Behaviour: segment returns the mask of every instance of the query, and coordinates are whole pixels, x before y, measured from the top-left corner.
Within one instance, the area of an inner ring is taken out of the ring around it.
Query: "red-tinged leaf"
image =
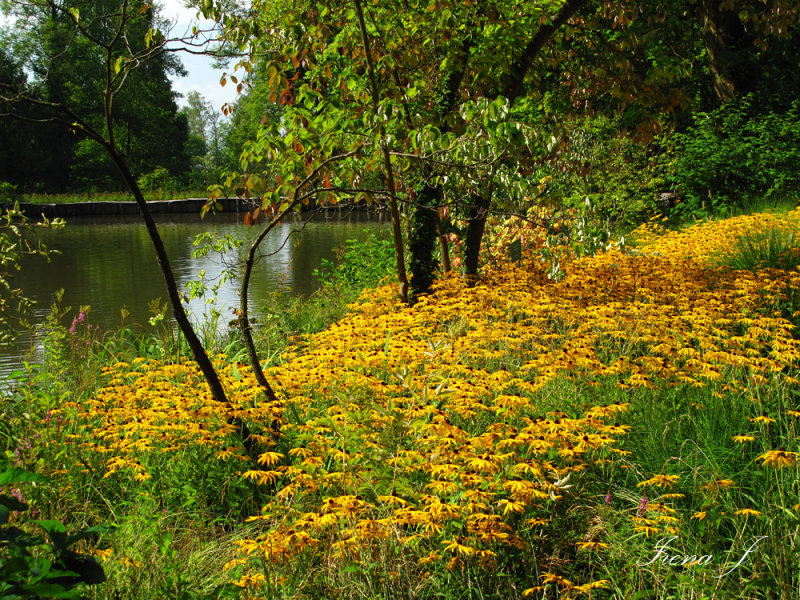
[[[243,88],[243,84],[241,83],[240,82],[237,86],[237,93],[242,93]]]
[[[253,212],[253,221],[254,223],[257,222],[259,217],[261,213],[261,209],[260,208],[256,208]]]
[[[252,226],[253,225],[253,221],[251,217],[251,213],[249,211],[244,213],[244,224],[248,226]]]
[[[225,87],[226,83],[227,83],[227,79],[225,75],[223,75],[220,80],[220,83],[221,87]]]

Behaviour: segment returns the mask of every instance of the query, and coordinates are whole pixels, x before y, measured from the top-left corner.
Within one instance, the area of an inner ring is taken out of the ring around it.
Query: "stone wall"
[[[102,201],[98,202],[64,203],[52,204],[19,203],[19,209],[30,218],[38,218],[43,215],[49,219],[60,217],[91,217],[133,215],[139,215],[137,204],[133,201]],[[162,201],[151,201],[147,203],[150,210],[153,214],[171,214],[192,213],[199,214],[208,199],[204,198],[191,198],[187,199]],[[242,212],[246,210],[252,210],[255,206],[254,201],[237,198],[222,198],[218,200],[223,212]]]

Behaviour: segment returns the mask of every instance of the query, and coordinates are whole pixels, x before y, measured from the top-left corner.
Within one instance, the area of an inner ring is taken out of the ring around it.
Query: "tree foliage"
[[[152,171],[158,167],[167,168],[174,176],[184,173],[189,167],[187,122],[177,112],[177,106],[168,75],[184,72],[180,62],[172,53],[157,53],[135,68],[121,71],[122,62],[147,50],[147,33],[156,26],[166,27],[152,6],[142,2],[131,2],[128,10],[131,18],[129,30],[114,40],[111,36],[118,34],[111,25],[119,9],[119,3],[112,0],[98,2],[72,1],[56,10],[49,2],[5,2],[6,11],[14,18],[13,25],[7,27],[2,37],[12,51],[10,57],[30,74],[28,84],[41,101],[72,106],[89,124],[98,129],[106,129],[105,117],[107,108],[116,132],[118,147],[136,176]],[[47,134],[48,147],[41,145],[36,148],[49,168],[31,173],[24,171],[16,173],[12,181],[27,189],[37,187],[42,191],[62,191],[66,189],[120,189],[125,185],[114,164],[100,147],[90,140],[83,140],[62,130],[50,130]],[[103,106],[103,92],[111,80],[116,87],[113,105]],[[17,125],[18,130],[35,140],[45,135],[31,127]],[[21,85],[22,81],[11,78],[3,82],[12,87]],[[82,33],[76,36],[76,26]]]

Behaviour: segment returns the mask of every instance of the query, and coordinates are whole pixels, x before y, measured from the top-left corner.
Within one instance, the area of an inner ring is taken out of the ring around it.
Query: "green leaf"
[[[19,511],[23,511],[27,509],[27,505],[23,502],[12,496],[6,495],[0,495],[0,507],[5,507],[10,510]]]
[[[33,520],[47,532],[55,547],[59,553],[67,549],[67,535],[65,526],[59,521],[52,519],[46,520]]]
[[[0,473],[0,485],[5,485],[15,483],[26,483],[30,482],[43,484],[48,482],[47,478],[40,474],[34,473],[18,467],[11,467]]]
[[[86,528],[68,536],[67,541],[67,545],[69,546],[78,541],[83,539],[97,536],[115,532],[117,527],[110,525],[99,525]]]

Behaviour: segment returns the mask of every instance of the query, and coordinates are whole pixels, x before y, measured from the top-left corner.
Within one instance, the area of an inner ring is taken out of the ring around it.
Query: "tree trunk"
[[[441,216],[439,216],[436,221],[437,232],[438,240],[439,240],[442,262],[441,266],[444,273],[448,273],[451,269],[448,240],[443,229]]]
[[[379,127],[380,144],[382,148],[385,175],[389,194],[389,203],[392,222],[394,244],[395,248],[397,273],[400,284],[400,293],[402,301],[408,304],[408,295],[409,285],[406,272],[402,232],[400,221],[400,216],[396,194],[396,188],[390,152],[384,140],[385,134],[384,127]],[[367,64],[373,104],[377,112],[380,102],[376,76],[369,45],[369,41],[360,0],[354,0],[357,15]]]
[[[279,221],[275,219],[268,224],[251,245],[244,266],[241,290],[239,316],[238,314],[240,330],[247,349],[251,365],[258,383],[264,390],[269,402],[275,402],[277,398],[271,386],[264,375],[257,352],[252,334],[252,327],[249,316],[248,299],[249,286],[257,250],[264,239]]]
[[[752,90],[759,74],[753,71],[753,64],[748,59],[753,46],[751,37],[745,29],[736,12],[720,8],[718,0],[703,0],[698,5],[698,16],[701,22],[703,39],[708,55],[709,67],[713,80],[714,93],[721,104],[735,99],[738,94],[745,93]]]
[[[214,400],[232,409],[233,407],[229,400],[219,377],[200,340],[197,336],[182,304],[176,281],[162,239],[142,193],[125,160],[112,145],[105,145],[121,172],[137,204],[156,253],[157,260],[165,280],[168,296],[174,316],[208,385]],[[251,458],[256,459],[258,450],[246,424],[239,417],[229,417],[228,423],[234,425],[246,451]]]
[[[480,247],[491,202],[491,194],[477,194],[472,197],[472,204],[469,215],[465,245],[465,256],[464,260],[465,268],[465,274],[469,285],[474,285],[477,281],[477,277]]]
[[[411,230],[409,236],[409,266],[411,273],[410,285],[413,297],[429,293],[433,280],[433,275],[437,267],[433,254],[438,226],[438,203],[440,196],[440,189],[424,183],[419,189],[415,197],[415,203],[411,219]]]

